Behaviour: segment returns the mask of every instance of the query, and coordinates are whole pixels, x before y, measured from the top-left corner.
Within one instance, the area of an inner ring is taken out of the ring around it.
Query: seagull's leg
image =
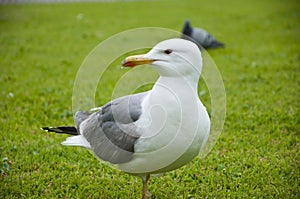
[[[142,177],[143,183],[143,192],[142,199],[150,199],[151,197],[151,195],[149,191],[148,192],[148,188],[147,184],[150,178],[150,174],[148,174],[144,177]]]

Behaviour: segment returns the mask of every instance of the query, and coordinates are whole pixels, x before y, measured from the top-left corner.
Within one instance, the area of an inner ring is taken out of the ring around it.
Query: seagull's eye
[[[164,50],[164,54],[167,54],[168,55],[172,53],[172,50],[170,49],[166,49],[168,50]]]

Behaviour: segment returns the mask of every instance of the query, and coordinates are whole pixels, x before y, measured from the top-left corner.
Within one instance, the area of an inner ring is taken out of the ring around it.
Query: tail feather
[[[90,149],[91,149],[91,147],[88,141],[81,135],[76,135],[78,136],[73,136],[69,137],[63,142],[60,144],[67,146],[79,146],[84,147]]]
[[[61,126],[59,127],[42,127],[41,129],[48,132],[53,132],[63,134],[78,135],[79,135],[79,134],[76,128],[72,126]]]
[[[69,146],[79,146],[91,149],[91,147],[89,143],[85,138],[84,136],[79,134],[76,128],[72,126],[62,126],[58,127],[46,127],[40,128],[43,130],[49,132],[54,132],[60,134],[67,134],[74,135],[76,136],[67,137],[65,141],[61,143],[62,145]]]

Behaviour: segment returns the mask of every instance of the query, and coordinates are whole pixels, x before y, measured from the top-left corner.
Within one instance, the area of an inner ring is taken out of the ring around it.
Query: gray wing
[[[82,134],[90,144],[93,150],[97,156],[106,161],[116,164],[124,163],[130,161],[134,152],[134,144],[141,134],[133,123],[138,120],[141,114],[141,104],[143,99],[147,94],[147,92],[142,93],[126,96],[116,99],[106,104],[97,112],[87,116],[84,112],[78,112],[75,116],[75,120],[78,123],[80,134]]]
[[[193,31],[191,37],[203,47],[205,48],[209,46],[210,45],[211,37],[205,30],[198,28],[193,28]]]
[[[211,48],[224,47],[224,44],[218,41],[211,35],[206,31],[202,29],[198,28],[193,28],[192,36],[190,36],[204,48]]]

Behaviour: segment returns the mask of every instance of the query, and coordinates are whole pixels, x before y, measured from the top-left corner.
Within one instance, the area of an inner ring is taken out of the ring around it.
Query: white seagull
[[[142,93],[134,94],[118,98],[104,105],[96,112],[91,112],[80,111],[75,114],[74,119],[77,126],[45,127],[41,129],[51,132],[71,134],[75,136],[68,137],[62,144],[68,146],[80,146],[92,150],[96,156],[104,160],[117,165],[119,169],[127,173],[141,177],[143,181],[143,192],[142,199],[151,198],[147,188],[147,183],[151,174],[158,174],[170,171],[178,168],[188,163],[197,155],[208,139],[210,128],[210,120],[206,109],[199,99],[197,92],[202,66],[202,59],[200,50],[194,43],[183,39],[175,38],[160,42],[151,50],[147,54],[130,56],[125,59],[122,64],[125,67],[133,67],[144,64],[150,64],[153,68],[157,70],[160,76],[151,90]]]

